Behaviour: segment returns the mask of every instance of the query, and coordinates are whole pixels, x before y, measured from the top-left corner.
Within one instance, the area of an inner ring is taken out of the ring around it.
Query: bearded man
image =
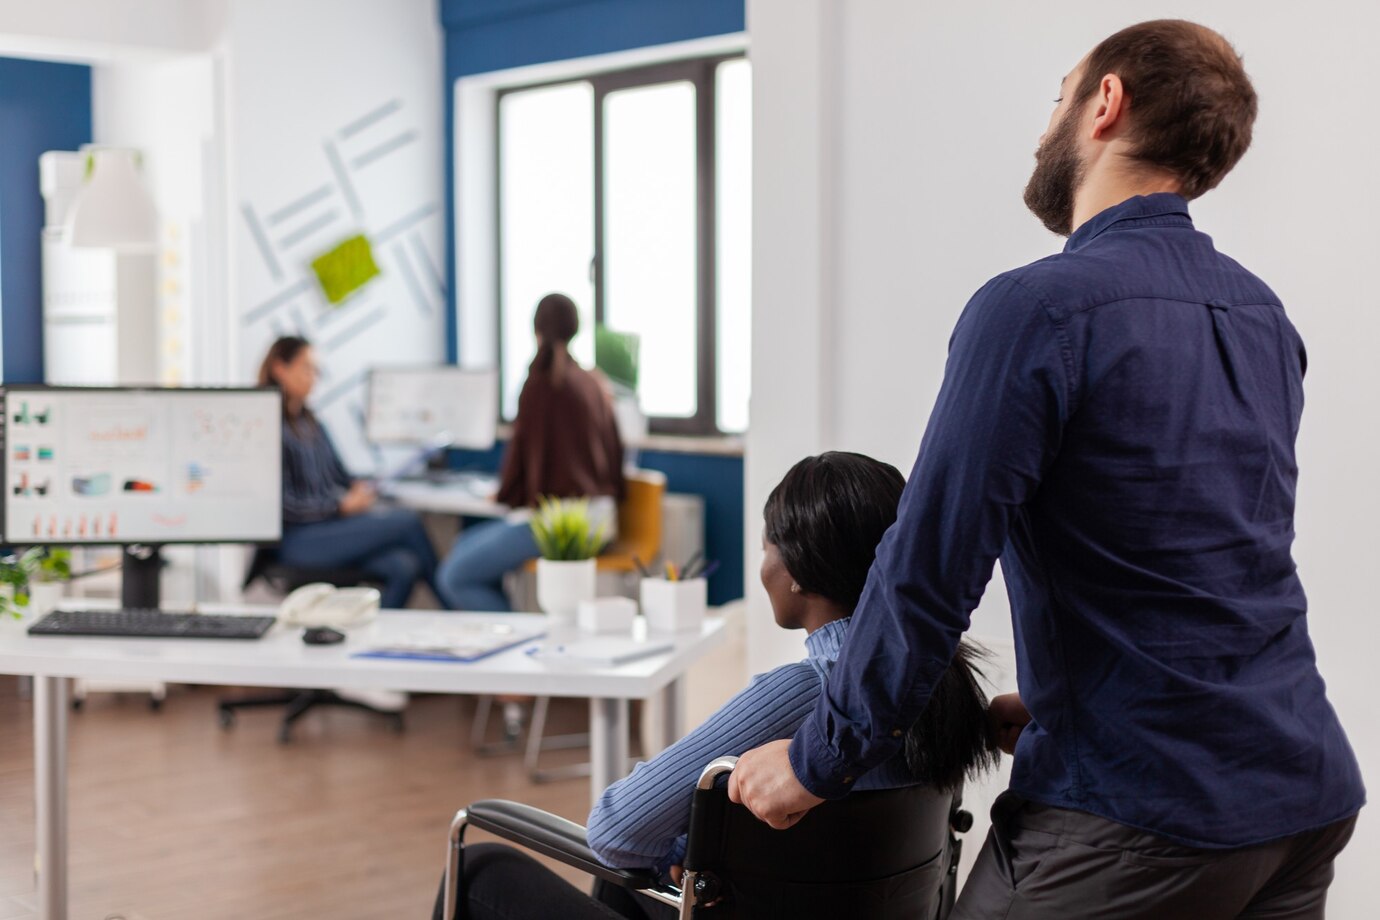
[[[893,753],[944,671],[1000,557],[1011,602],[1020,693],[993,701],[1001,741],[1015,756],[1010,788],[992,807],[993,826],[953,916],[962,920],[1321,918],[1335,857],[1347,843],[1365,796],[1357,762],[1325,691],[1307,629],[1305,595],[1291,555],[1305,351],[1276,294],[1193,227],[1187,203],[1218,185],[1249,147],[1258,99],[1235,50],[1213,30],[1180,20],[1133,25],[1103,41],[1065,77],[1024,201],[1048,229],[1068,238],[1062,253],[995,277],[971,299],[954,330],[944,380],[896,521],[881,546],[841,654],[814,711],[794,737],[745,754],[731,778],[730,795],[773,826],[786,827]]]

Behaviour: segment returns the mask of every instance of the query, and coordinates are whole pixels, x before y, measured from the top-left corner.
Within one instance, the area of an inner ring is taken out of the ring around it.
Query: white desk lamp
[[[139,174],[139,153],[133,149],[109,147],[88,147],[83,149],[88,156],[85,182],[68,211],[65,236],[68,243],[75,247],[94,247],[127,250],[146,250],[156,246],[158,231],[157,213],[152,199]]]

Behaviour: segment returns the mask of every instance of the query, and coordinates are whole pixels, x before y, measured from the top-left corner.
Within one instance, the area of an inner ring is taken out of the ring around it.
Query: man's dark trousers
[[[991,829],[950,920],[1268,920],[1322,920],[1326,893],[1334,875],[1333,862],[1354,831],[1355,817],[1289,837],[1240,849],[1202,849],[1178,845],[1161,837],[1082,812],[1037,804],[1007,791],[993,805]]]

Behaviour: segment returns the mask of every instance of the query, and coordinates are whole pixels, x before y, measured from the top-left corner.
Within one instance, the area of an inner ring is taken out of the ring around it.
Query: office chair
[[[290,743],[293,724],[311,710],[320,706],[342,707],[358,709],[386,717],[391,721],[394,731],[401,732],[404,727],[403,712],[383,709],[358,700],[348,699],[331,690],[314,689],[310,690],[288,690],[222,699],[217,703],[220,725],[226,729],[233,727],[236,713],[239,709],[285,706],[286,710],[279,728],[278,740],[282,743]],[[274,547],[256,547],[241,587],[246,590],[257,580],[261,579],[276,591],[286,594],[307,584],[322,582],[339,587],[350,587],[377,582],[377,578],[361,570],[346,568],[319,569],[290,566],[280,562]]]
[[[650,870],[618,870],[603,865],[588,846],[585,827],[526,805],[502,800],[481,800],[458,812],[451,824],[444,885],[444,917],[455,918],[463,867],[463,832],[470,825],[677,909],[681,919],[790,918],[800,920],[864,916],[873,920],[945,920],[954,905],[961,843],[956,835],[971,829],[972,815],[960,809],[961,795],[919,786],[860,792],[818,806],[788,831],[775,831],[727,798],[726,788],[717,781],[732,771],[737,758],[722,756],[705,767],[694,789],[681,889],[661,883]]]

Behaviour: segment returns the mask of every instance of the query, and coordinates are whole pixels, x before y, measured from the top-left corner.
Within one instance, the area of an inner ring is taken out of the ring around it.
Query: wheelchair
[[[704,767],[694,789],[681,888],[666,885],[650,870],[618,870],[602,864],[588,845],[585,827],[530,806],[505,800],[482,800],[458,812],[450,826],[444,888],[444,917],[455,918],[464,861],[464,831],[471,826],[677,909],[679,917],[709,920],[863,918],[870,920],[945,920],[955,901],[962,833],[972,828],[972,815],[961,809],[961,790],[949,793],[921,786],[858,792],[816,807],[791,828],[780,832],[757,820],[745,807],[729,802],[724,779],[734,768],[736,757],[720,757]]]

